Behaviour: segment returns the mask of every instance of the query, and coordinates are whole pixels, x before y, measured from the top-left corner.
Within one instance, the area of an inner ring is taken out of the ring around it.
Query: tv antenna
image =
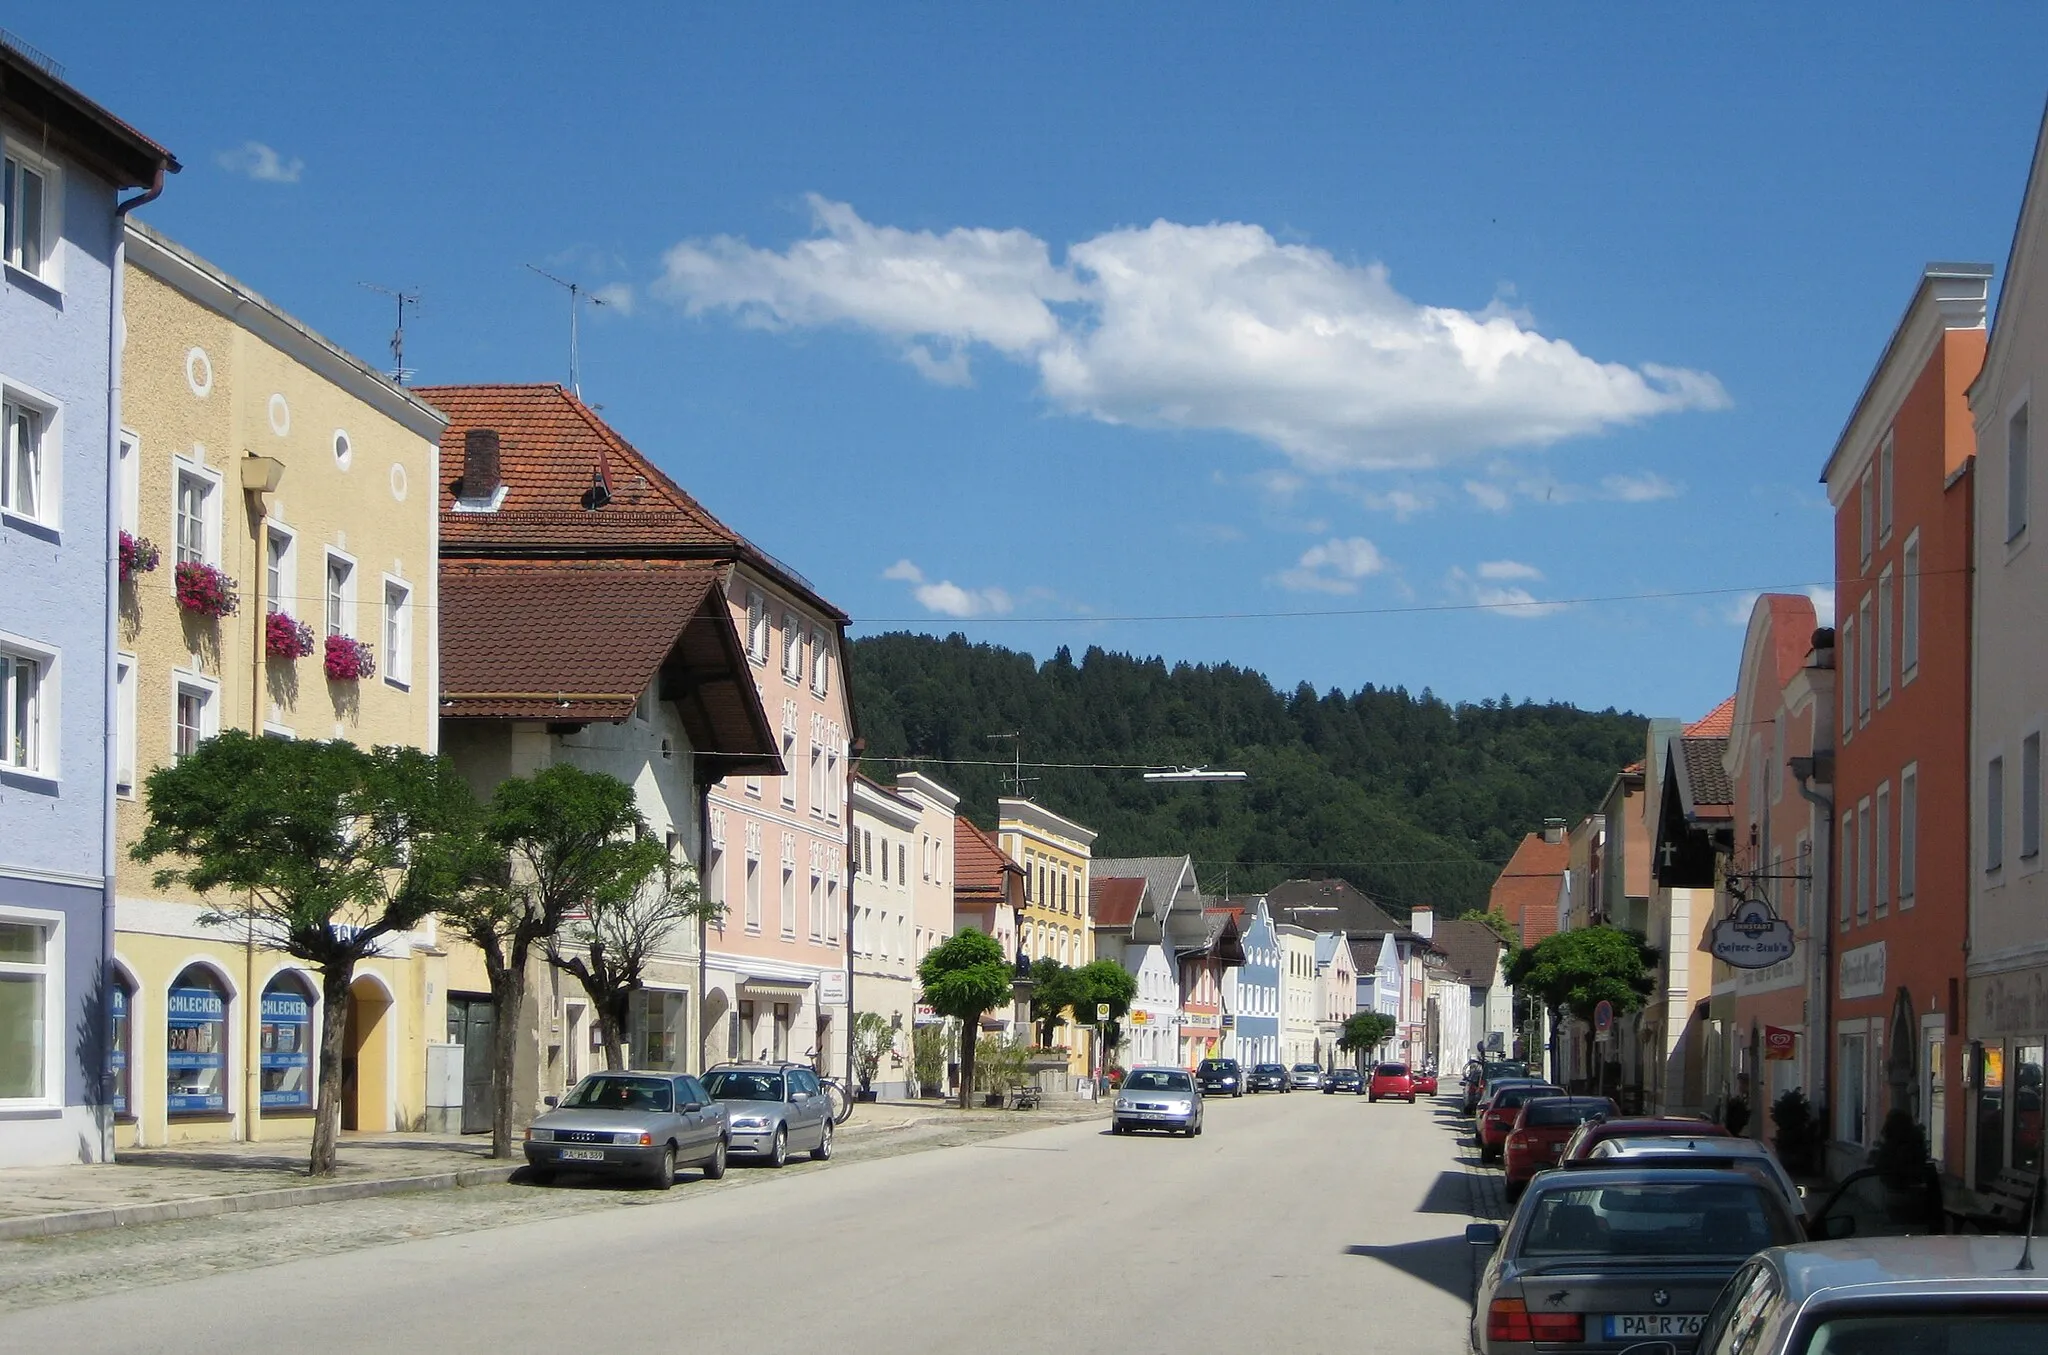
[[[579,309],[582,302],[587,302],[595,307],[611,304],[577,282],[562,278],[529,263],[524,267],[563,288],[570,294],[570,346],[569,383],[573,393],[580,399]]]
[[[988,740],[1010,740],[1013,746],[1013,760],[1012,793],[1019,798],[1026,798],[1025,786],[1041,778],[1024,778],[1021,773],[1021,751],[1022,731],[1013,732],[989,734],[985,736]]]
[[[408,291],[362,281],[358,286],[394,298],[396,310],[396,325],[389,345],[393,358],[392,376],[396,384],[403,385],[416,373],[405,366],[403,361],[404,331],[407,308],[411,307],[417,313],[421,294],[416,290]]]

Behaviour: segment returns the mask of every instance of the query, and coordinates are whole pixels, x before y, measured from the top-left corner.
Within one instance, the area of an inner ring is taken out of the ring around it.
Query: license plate
[[[1605,1337],[1610,1340],[1618,1340],[1700,1335],[1704,1315],[1643,1314],[1609,1315],[1605,1322]]]
[[[559,1150],[559,1159],[566,1161],[604,1162],[605,1158],[604,1152],[599,1149],[588,1149],[567,1148]]]

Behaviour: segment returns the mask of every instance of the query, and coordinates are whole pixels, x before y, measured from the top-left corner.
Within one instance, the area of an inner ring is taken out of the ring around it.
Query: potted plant
[[[943,1027],[936,1025],[921,1025],[914,1028],[912,1036],[913,1075],[923,1096],[932,1097],[943,1095],[945,1063],[945,1037]]]
[[[1934,1172],[1925,1131],[1904,1109],[1894,1109],[1888,1114],[1870,1156],[1870,1165],[1875,1168],[1885,1191],[1887,1221],[1909,1224],[1925,1221],[1930,1215],[1929,1191],[1933,1192],[1932,1207],[1937,1218],[1940,1205],[1939,1184]]]
[[[177,602],[181,609],[199,616],[217,619],[233,614],[239,602],[235,581],[214,565],[188,560],[175,568],[174,577]]]
[[[310,656],[314,651],[314,633],[310,624],[296,619],[281,610],[270,613],[266,619],[265,630],[266,653],[273,659],[290,661]]]
[[[1027,1054],[1023,1047],[994,1035],[983,1035],[976,1044],[975,1087],[982,1092],[984,1106],[1001,1108],[1008,1093],[1022,1086],[1027,1079],[1026,1062]]]
[[[160,551],[148,538],[136,536],[124,530],[119,534],[119,579],[126,584],[134,575],[154,572],[160,565]]]
[[[324,671],[329,680],[341,682],[367,679],[375,673],[373,650],[367,643],[346,635],[336,634],[327,636],[324,659]]]
[[[872,1084],[883,1057],[893,1045],[893,1032],[886,1018],[875,1012],[861,1012],[856,1019],[854,1031],[854,1069],[858,1085],[857,1099],[866,1102],[877,1100]]]
[[[1771,1114],[1776,1130],[1773,1136],[1773,1145],[1782,1163],[1792,1172],[1803,1175],[1815,1175],[1815,1150],[1820,1141],[1821,1123],[1809,1100],[1801,1090],[1794,1088],[1782,1093],[1772,1105]]]

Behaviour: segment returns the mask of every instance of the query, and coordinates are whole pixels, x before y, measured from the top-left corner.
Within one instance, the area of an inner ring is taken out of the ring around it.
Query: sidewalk
[[[343,1134],[334,1176],[316,1179],[307,1172],[308,1141],[301,1139],[126,1150],[114,1164],[0,1169],[0,1241],[407,1192],[506,1182],[524,1161],[490,1158],[488,1135]],[[1099,1114],[1095,1106],[1027,1112],[976,1109],[966,1112],[938,1102],[862,1103],[837,1135],[844,1142],[933,1123],[1014,1121],[1018,1130]]]

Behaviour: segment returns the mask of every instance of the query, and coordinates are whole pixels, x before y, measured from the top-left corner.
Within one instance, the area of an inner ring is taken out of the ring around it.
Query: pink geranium
[[[235,581],[215,566],[198,562],[184,562],[175,567],[175,581],[177,602],[181,609],[206,617],[219,618],[234,614],[239,602]]]
[[[266,652],[270,657],[283,660],[294,660],[309,656],[314,652],[314,633],[310,624],[296,619],[281,610],[271,613],[266,620]]]
[[[374,674],[375,668],[372,650],[368,644],[349,636],[337,634],[328,636],[325,644],[324,667],[327,678],[336,681],[354,681],[368,678]]]

